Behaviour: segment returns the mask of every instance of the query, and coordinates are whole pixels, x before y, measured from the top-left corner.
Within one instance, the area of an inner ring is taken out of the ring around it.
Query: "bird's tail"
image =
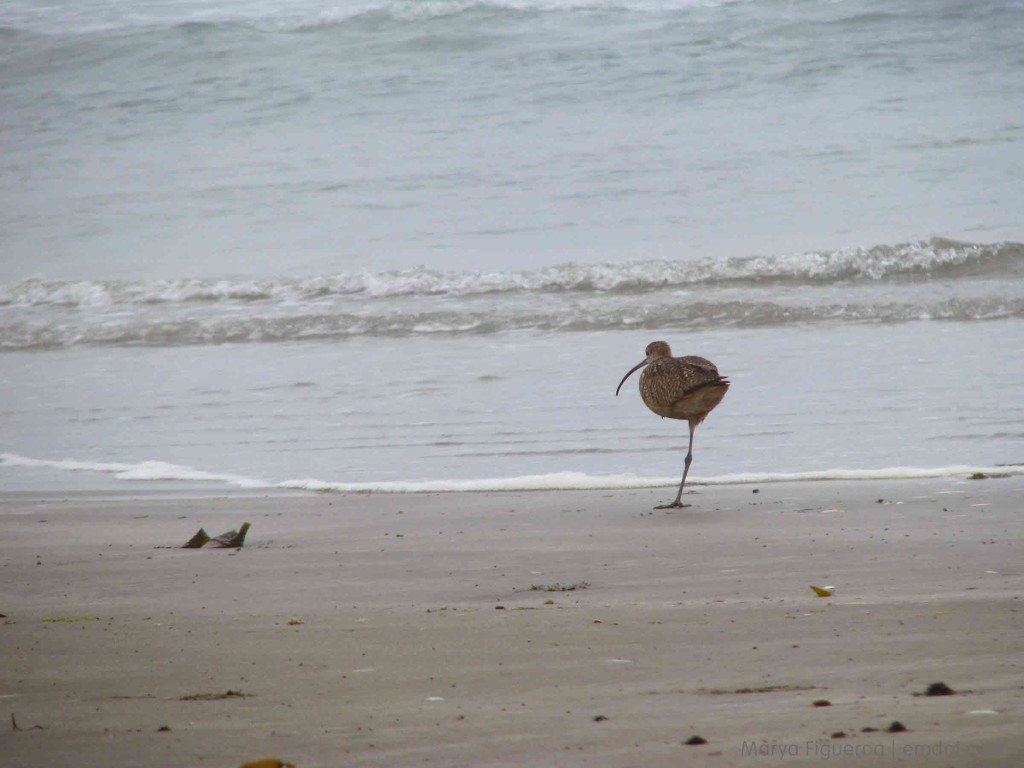
[[[695,385],[686,391],[686,395],[702,389],[714,387],[723,387],[727,389],[730,385],[731,382],[724,376],[717,376],[716,378],[707,380]]]

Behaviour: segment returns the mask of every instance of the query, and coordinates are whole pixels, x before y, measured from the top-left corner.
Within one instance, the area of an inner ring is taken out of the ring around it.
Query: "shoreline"
[[[5,488],[0,477],[0,499],[9,494],[49,493],[39,489],[51,483],[53,493],[145,493],[149,491],[206,493],[217,495],[236,493],[312,492],[346,495],[464,493],[630,491],[678,487],[679,477],[642,477],[631,473],[609,474],[590,474],[576,471],[463,479],[376,481],[323,481],[312,478],[269,481],[252,477],[212,472],[155,460],[127,463],[40,459],[0,451],[0,468],[39,470],[54,474],[47,478],[36,477],[34,486],[12,472],[13,486]],[[1018,463],[930,466],[899,465],[876,468],[841,468],[772,472],[740,472],[688,478],[688,487],[708,487],[844,481],[867,482],[934,479],[947,480],[1002,479],[1024,475],[1024,464]]]
[[[237,765],[269,755],[309,766],[753,765],[828,761],[837,765],[1012,766],[1024,755],[1024,669],[1019,656],[1024,604],[1024,476],[973,481],[945,478],[698,487],[682,510],[651,510],[670,490],[366,494],[220,489],[0,493],[0,700],[3,706],[3,750],[11,766]],[[179,549],[200,526],[213,536],[244,523],[253,525],[242,550]],[[914,696],[939,680],[959,692],[949,697]],[[837,587],[831,597],[817,598],[809,585]],[[910,730],[887,733],[893,720]],[[699,734],[705,745],[682,743]]]

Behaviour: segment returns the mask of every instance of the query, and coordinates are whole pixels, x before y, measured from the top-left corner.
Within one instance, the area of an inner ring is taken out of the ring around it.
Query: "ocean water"
[[[656,486],[679,481],[687,427],[646,412],[632,381],[616,399],[615,385],[653,339],[711,359],[734,382],[725,400],[697,431],[692,478],[703,482],[1024,472],[1024,4],[1016,0],[736,0],[479,0],[242,2],[235,0],[9,0],[0,7],[0,489],[273,486],[349,491]]]

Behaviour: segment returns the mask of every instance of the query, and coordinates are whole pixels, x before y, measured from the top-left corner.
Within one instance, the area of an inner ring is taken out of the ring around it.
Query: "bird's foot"
[[[656,509],[668,509],[683,508],[691,506],[691,505],[681,503],[680,501],[676,501],[663,505],[659,505],[653,508]]]

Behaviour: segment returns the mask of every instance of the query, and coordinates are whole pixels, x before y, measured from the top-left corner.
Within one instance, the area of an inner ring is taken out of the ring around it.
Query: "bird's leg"
[[[655,509],[660,509],[681,508],[690,505],[684,505],[681,500],[686,479],[692,460],[692,450],[694,433],[696,425],[690,422],[689,427],[689,439],[688,452],[685,458],[682,479],[675,500],[669,504],[656,506]]]

